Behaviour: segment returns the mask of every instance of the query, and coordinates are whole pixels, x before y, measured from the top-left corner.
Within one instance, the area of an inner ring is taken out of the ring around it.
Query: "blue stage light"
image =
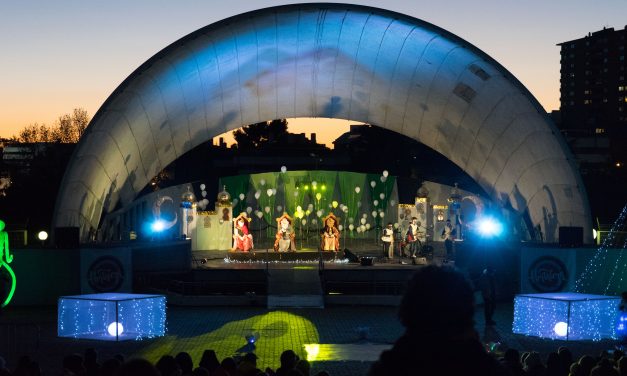
[[[154,232],[160,232],[164,230],[166,226],[166,225],[165,221],[161,220],[157,220],[153,222],[151,226],[151,230]]]
[[[496,237],[501,235],[503,231],[503,225],[498,221],[491,217],[487,217],[479,220],[478,225],[478,231],[482,236],[487,237]]]

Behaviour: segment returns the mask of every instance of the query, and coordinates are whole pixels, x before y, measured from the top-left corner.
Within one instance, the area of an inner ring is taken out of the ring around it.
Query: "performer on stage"
[[[295,233],[292,226],[292,218],[286,213],[280,217],[276,219],[277,223],[277,232],[275,237],[274,248],[275,252],[295,252]]]
[[[421,246],[421,242],[418,238],[419,233],[420,223],[416,217],[412,217],[411,223],[408,227],[408,230],[406,234],[406,240],[410,247],[410,255],[412,258],[416,258],[416,254],[419,250]]]
[[[456,231],[453,227],[451,223],[450,219],[447,219],[445,226],[442,231],[441,236],[444,240],[446,251],[446,257],[444,261],[445,263],[453,259],[453,241],[456,235]]]
[[[252,235],[249,230],[249,223],[251,219],[247,217],[246,212],[242,212],[234,220],[233,248],[232,251],[237,251],[248,252],[254,248]]]
[[[338,220],[331,212],[328,216],[323,219],[324,228],[321,235],[321,249],[324,251],[339,251],[340,249],[339,243],[340,233],[337,227]]]
[[[383,243],[383,255],[389,259],[393,259],[394,241],[394,231],[392,223],[388,223],[386,228],[383,229],[383,235],[381,239]]]

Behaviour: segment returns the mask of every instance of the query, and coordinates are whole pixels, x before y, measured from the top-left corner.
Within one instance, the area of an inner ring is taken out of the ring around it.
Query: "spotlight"
[[[478,226],[478,230],[481,235],[485,237],[493,237],[498,236],[502,233],[503,229],[502,224],[496,220],[488,217],[489,218],[484,218],[480,220]]]
[[[157,220],[152,223],[151,228],[153,232],[160,232],[164,230],[166,225],[164,221],[162,220]]]
[[[112,336],[119,336],[123,334],[124,329],[122,324],[117,322],[113,322],[109,324],[107,328],[107,332]]]
[[[42,242],[48,239],[48,233],[45,231],[40,231],[38,234],[38,239],[42,241]]]
[[[245,337],[247,344],[252,345],[254,345],[258,339],[258,333],[250,333],[245,336]]]
[[[554,329],[555,334],[561,337],[563,337],[567,336],[568,330],[568,324],[565,322],[559,322],[555,324]]]

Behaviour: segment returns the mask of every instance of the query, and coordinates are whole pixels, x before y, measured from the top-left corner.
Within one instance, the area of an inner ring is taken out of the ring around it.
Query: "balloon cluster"
[[[200,209],[205,210],[208,204],[209,204],[209,200],[205,197],[207,196],[206,186],[204,183],[200,185],[202,199],[198,201],[197,205]]]

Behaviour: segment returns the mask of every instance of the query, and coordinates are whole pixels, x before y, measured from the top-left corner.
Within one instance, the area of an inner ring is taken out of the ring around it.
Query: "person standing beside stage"
[[[339,230],[337,227],[338,220],[331,212],[328,216],[323,219],[324,227],[321,236],[321,247],[320,245],[322,251],[334,251],[336,252],[340,250],[339,242],[340,234]]]
[[[453,241],[455,238],[456,230],[452,226],[451,222],[448,218],[445,225],[442,231],[441,236],[444,240],[446,251],[446,257],[444,262],[449,262],[447,261],[453,260]]]
[[[383,256],[389,259],[393,259],[394,241],[394,231],[392,223],[388,223],[386,228],[383,229],[383,234],[381,238],[383,245]]]

